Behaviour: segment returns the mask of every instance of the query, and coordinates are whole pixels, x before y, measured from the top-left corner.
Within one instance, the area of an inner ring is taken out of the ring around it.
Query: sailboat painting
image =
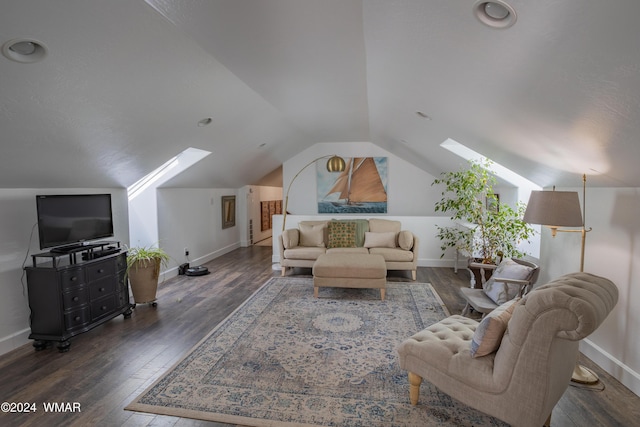
[[[387,157],[356,157],[352,158],[345,158],[346,168],[342,173],[332,173],[327,171],[322,162],[318,162],[317,171],[317,191],[318,213],[387,213]]]

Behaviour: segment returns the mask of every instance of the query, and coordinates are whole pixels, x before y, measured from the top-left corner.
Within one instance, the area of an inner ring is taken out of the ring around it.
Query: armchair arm
[[[518,292],[518,296],[521,297],[526,294],[527,294],[529,289],[527,289],[531,286],[531,282],[528,280],[513,279],[507,278],[502,278],[496,277],[495,276],[494,281],[503,283],[512,284],[516,284],[520,285],[520,291]]]

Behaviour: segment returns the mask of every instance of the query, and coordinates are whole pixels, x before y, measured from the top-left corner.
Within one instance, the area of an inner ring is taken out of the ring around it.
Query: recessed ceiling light
[[[416,114],[420,117],[429,120],[431,120],[431,117],[425,113],[421,111],[417,111]]]
[[[501,0],[479,0],[474,4],[473,11],[475,17],[482,23],[493,28],[507,28],[513,25],[517,19],[516,13],[512,6]]]
[[[197,124],[198,127],[202,127],[207,126],[212,123],[212,118],[210,117],[206,118],[205,118],[199,121]]]
[[[21,63],[29,63],[36,62],[43,59],[47,53],[47,49],[41,42],[31,39],[12,39],[3,44],[2,49],[2,54],[9,59]]]
[[[266,143],[261,143],[259,146],[259,148],[261,148],[267,145]]]

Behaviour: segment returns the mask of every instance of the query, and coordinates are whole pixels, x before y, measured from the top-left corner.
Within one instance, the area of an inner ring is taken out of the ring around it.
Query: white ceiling
[[[0,10],[0,45],[17,37],[39,40],[49,52],[41,62],[22,64],[0,56],[0,188],[125,187],[190,146],[214,153],[172,180],[170,186],[232,188],[256,183],[288,159],[316,143],[370,141],[434,175],[458,167],[461,160],[438,145],[449,137],[499,162],[542,186],[581,186],[581,174],[587,173],[589,186],[640,187],[640,48],[640,3],[636,0],[584,0],[577,2],[554,0],[508,0],[519,16],[512,28],[496,30],[483,25],[471,14],[475,0],[64,0],[4,1]],[[214,120],[210,126],[198,127],[196,122],[209,116]],[[430,121],[417,115],[418,110],[432,117]]]

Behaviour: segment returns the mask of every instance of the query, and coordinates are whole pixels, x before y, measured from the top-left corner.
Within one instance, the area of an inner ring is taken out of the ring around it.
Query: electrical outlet
[[[185,256],[189,256],[189,249],[185,247],[184,250],[184,252]]]

